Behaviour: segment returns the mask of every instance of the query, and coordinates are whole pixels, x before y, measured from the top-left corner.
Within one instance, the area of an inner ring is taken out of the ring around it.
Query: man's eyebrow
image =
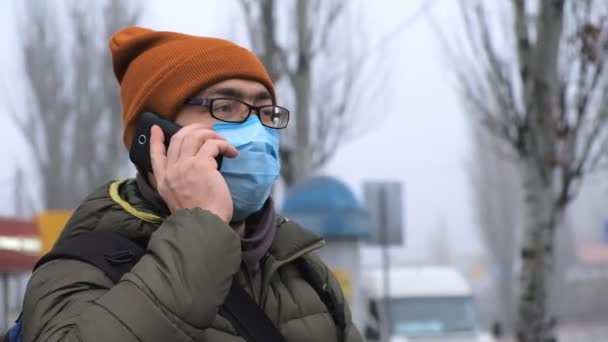
[[[216,88],[218,89],[214,89],[210,90],[206,96],[218,96],[216,95],[230,97],[240,99],[244,98],[244,94],[240,91],[236,89],[232,88]]]
[[[272,99],[272,97],[270,93],[268,91],[264,90],[258,93],[255,98],[257,100],[267,100]]]
[[[222,96],[234,98],[243,100],[247,98],[246,94],[238,89],[226,87],[226,88],[211,89],[205,96]],[[262,90],[255,95],[254,98],[255,101],[272,99],[272,97],[268,91]]]

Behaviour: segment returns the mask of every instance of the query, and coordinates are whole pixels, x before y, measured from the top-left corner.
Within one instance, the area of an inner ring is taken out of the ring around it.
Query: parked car
[[[462,274],[454,268],[446,267],[410,267],[392,268],[389,273],[387,287],[384,281],[384,272],[377,270],[366,272],[364,276],[365,290],[368,306],[368,317],[365,332],[368,341],[414,342],[495,342],[494,338],[482,327],[474,301],[471,286]]]

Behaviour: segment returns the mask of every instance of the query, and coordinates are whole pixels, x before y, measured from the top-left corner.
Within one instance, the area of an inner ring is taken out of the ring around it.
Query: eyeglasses
[[[275,129],[282,129],[286,127],[289,121],[289,110],[283,107],[272,105],[266,105],[257,107],[236,99],[230,98],[190,98],[186,100],[185,104],[190,105],[194,105],[208,107],[212,117],[223,122],[236,123],[244,123],[254,110],[263,126]]]

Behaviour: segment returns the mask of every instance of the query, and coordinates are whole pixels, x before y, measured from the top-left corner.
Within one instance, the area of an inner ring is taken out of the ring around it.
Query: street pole
[[[383,312],[385,319],[384,329],[381,329],[382,341],[387,341],[389,340],[392,328],[392,324],[390,294],[390,254],[388,236],[387,217],[386,192],[382,186],[379,190],[379,207],[381,213],[379,219],[381,239],[382,258],[383,278],[383,295],[382,302]]]

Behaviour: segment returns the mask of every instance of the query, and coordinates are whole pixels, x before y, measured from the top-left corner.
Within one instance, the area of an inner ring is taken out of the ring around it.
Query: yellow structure
[[[333,273],[341,287],[345,298],[349,303],[352,299],[353,293],[353,289],[352,272],[347,269],[334,269]]]
[[[63,211],[59,210],[57,211],[47,211],[36,215],[36,223],[42,244],[42,250],[41,255],[48,253],[72,214],[72,211]]]

